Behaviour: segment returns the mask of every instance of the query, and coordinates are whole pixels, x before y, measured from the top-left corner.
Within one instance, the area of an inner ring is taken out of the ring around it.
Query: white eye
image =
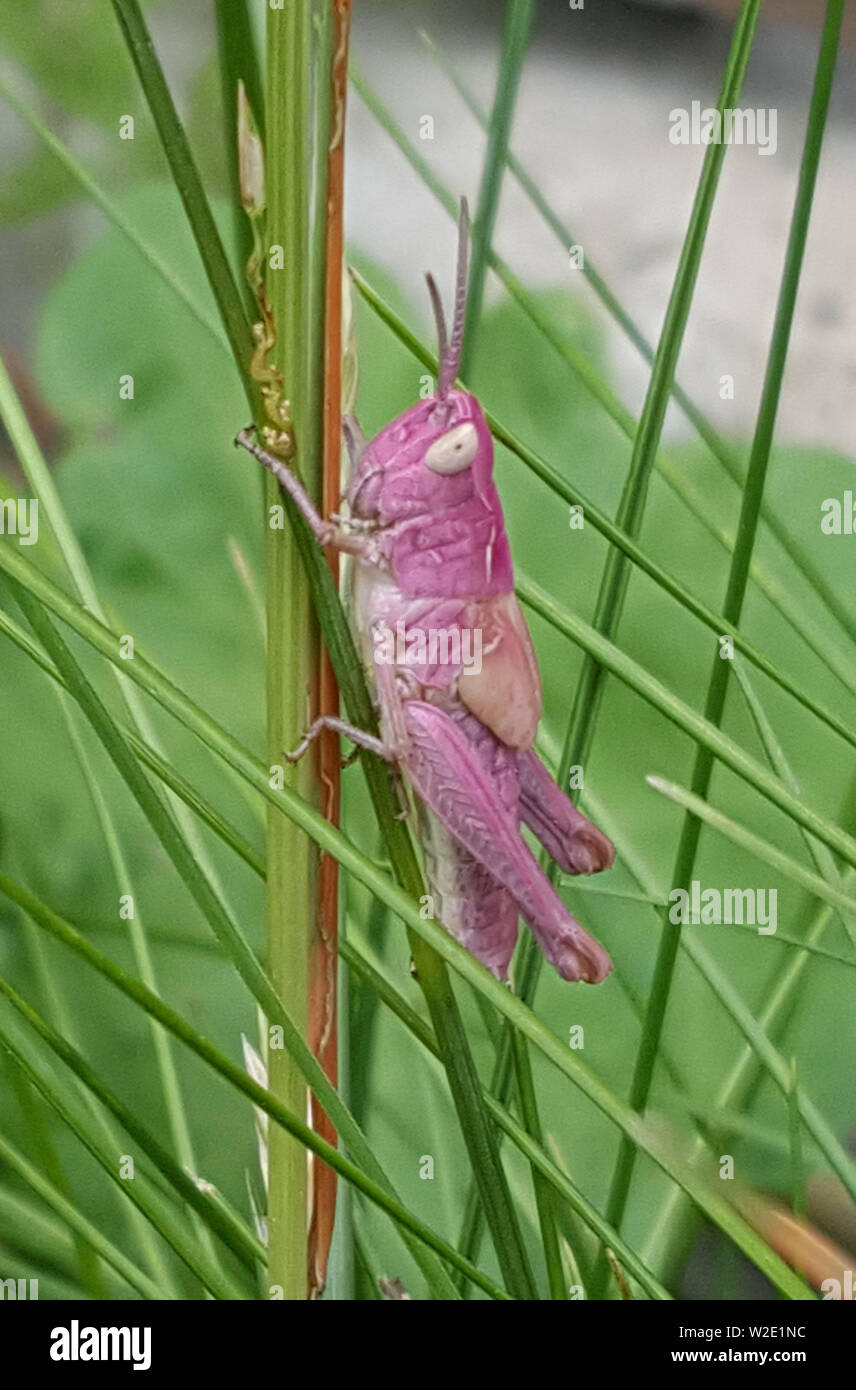
[[[465,421],[452,429],[433,442],[427,451],[424,458],[425,465],[434,472],[444,475],[452,475],[462,471],[470,465],[476,456],[478,449],[478,435],[475,425],[469,421]]]

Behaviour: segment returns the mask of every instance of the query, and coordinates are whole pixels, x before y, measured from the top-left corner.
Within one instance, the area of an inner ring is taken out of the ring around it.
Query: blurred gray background
[[[668,139],[670,109],[715,102],[738,0],[587,0],[581,11],[560,0],[543,0],[520,94],[513,132],[513,148],[649,338],[659,331],[703,155],[697,146],[675,147]],[[821,0],[766,0],[742,105],[778,109],[778,152],[771,158],[737,146],[727,156],[678,377],[725,433],[745,437],[752,429],[774,312],[823,11]],[[856,378],[856,294],[851,273],[855,203],[853,171],[856,160],[856,23],[850,13],[835,91],[779,425],[779,438],[852,451]],[[504,8],[494,0],[354,0],[353,56],[410,135],[418,141],[420,116],[433,115],[436,136],[419,147],[452,188],[475,199],[484,148],[482,132],[418,38],[423,28],[452,55],[483,104],[491,102]],[[453,248],[451,225],[354,92],[350,96],[347,213],[349,239],[387,266],[418,305],[423,303],[422,275],[430,266],[448,289]],[[103,226],[100,214],[76,200],[48,216],[3,227],[2,340],[26,361],[34,316],[47,284]],[[591,293],[511,178],[507,177],[497,226],[496,245],[522,279],[533,285],[564,285]],[[200,82],[200,63],[212,53],[212,8],[208,0],[184,0],[149,11],[156,42],[184,111]],[[638,412],[646,384],[645,366],[601,311],[614,380],[628,407]],[[0,103],[5,187],[16,178],[16,164],[38,146]],[[100,132],[59,110],[51,123],[83,158],[99,154]],[[720,377],[735,376],[735,400],[720,400]],[[687,432],[677,415],[666,427],[671,438]],[[5,61],[3,71],[20,83],[20,69]]]

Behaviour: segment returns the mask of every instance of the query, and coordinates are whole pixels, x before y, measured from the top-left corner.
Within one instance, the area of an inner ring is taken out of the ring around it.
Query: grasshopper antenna
[[[425,276],[435,318],[438,340],[438,357],[439,369],[441,380],[443,372],[443,364],[449,352],[448,333],[444,309],[437,285],[433,277],[430,273]]]
[[[454,385],[459,370],[463,343],[467,301],[469,213],[467,199],[462,197],[458,225],[458,252],[453,327],[451,341],[441,360],[438,392],[442,400]]]

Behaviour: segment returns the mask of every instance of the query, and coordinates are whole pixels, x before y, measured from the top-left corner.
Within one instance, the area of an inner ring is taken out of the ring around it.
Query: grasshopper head
[[[347,492],[353,514],[378,519],[385,525],[412,517],[446,511],[475,500],[491,508],[496,496],[493,484],[493,447],[490,432],[477,399],[468,393],[453,388],[442,399],[436,395],[419,402],[393,420],[367,444]]]
[[[495,495],[492,484],[493,444],[480,406],[474,396],[455,387],[462,349],[466,314],[468,213],[466,199],[461,203],[454,317],[451,339],[437,286],[430,274],[427,279],[438,331],[438,377],[435,393],[398,416],[367,445],[347,493],[355,515],[382,519],[384,523],[455,507],[475,497],[491,508]]]

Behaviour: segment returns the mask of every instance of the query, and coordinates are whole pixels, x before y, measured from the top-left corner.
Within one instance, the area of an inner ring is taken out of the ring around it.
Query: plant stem
[[[269,250],[266,286],[279,341],[272,355],[286,382],[294,424],[297,464],[311,495],[319,496],[319,462],[312,394],[315,388],[307,345],[313,290],[310,244],[311,201],[309,152],[312,145],[309,80],[312,48],[312,1],[295,0],[284,9],[267,11],[266,247],[282,247],[283,268],[270,268],[276,253]],[[281,765],[284,751],[296,745],[315,712],[319,642],[309,590],[292,534],[266,524],[268,757],[271,765]],[[306,1036],[310,935],[317,926],[318,862],[315,846],[273,808],[269,809],[267,837],[268,968],[275,989],[302,1036]],[[286,1300],[303,1299],[307,1296],[307,1167],[305,1151],[290,1136],[275,1128],[270,1134],[269,1281]],[[302,1115],[306,1106],[306,1084],[287,1049],[268,1049],[270,1090],[291,1112]],[[315,805],[318,800],[313,758],[307,757],[286,772],[287,784]],[[266,511],[282,506],[278,484],[265,480]]]

